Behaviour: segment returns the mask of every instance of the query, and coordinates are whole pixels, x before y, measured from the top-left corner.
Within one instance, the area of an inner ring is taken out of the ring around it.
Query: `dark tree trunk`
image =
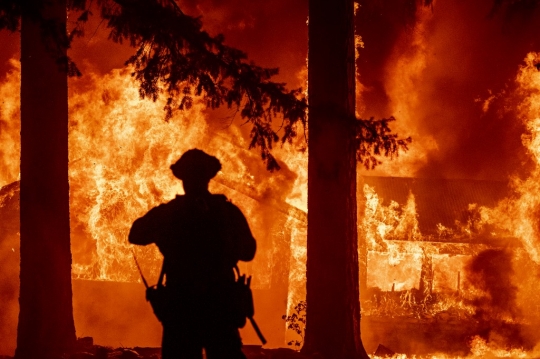
[[[66,0],[27,1],[21,24],[21,167],[20,216],[21,260],[20,283],[20,308],[17,338],[16,358],[42,358],[53,357],[72,348],[75,342],[75,333],[72,302],[69,208],[67,74],[59,69],[57,62],[58,54],[51,56],[43,44],[53,39],[40,25],[52,19],[65,30],[66,16]],[[37,9],[33,15],[30,7]],[[46,21],[36,21],[37,17]]]
[[[305,343],[302,350],[306,353],[319,352],[325,359],[368,358],[361,341],[360,332],[359,279],[357,233],[356,166],[354,143],[355,91],[353,0],[339,0],[333,1],[309,0],[309,28],[308,73],[309,116],[308,216],[307,273],[307,319]]]

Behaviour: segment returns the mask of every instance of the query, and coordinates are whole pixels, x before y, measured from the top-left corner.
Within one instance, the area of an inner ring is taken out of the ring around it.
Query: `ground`
[[[58,359],[161,359],[161,348],[144,348],[140,347],[130,348],[117,348],[105,347],[97,345],[93,345],[92,338],[79,338],[78,343],[79,349],[74,353]],[[276,349],[263,349],[259,346],[251,345],[245,345],[243,350],[248,359],[316,359],[316,357],[309,357],[301,354],[291,349],[284,348]],[[12,357],[0,355],[0,359],[12,359]]]

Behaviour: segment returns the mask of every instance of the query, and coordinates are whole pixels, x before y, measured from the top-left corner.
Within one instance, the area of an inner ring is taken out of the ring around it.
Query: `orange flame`
[[[287,307],[289,311],[305,296],[306,233],[305,216],[307,209],[307,153],[288,147],[276,149],[276,154],[286,165],[282,173],[271,177],[257,169],[258,156],[245,150],[247,143],[240,127],[231,126],[225,131],[218,131],[210,126],[203,105],[196,102],[190,110],[180,112],[168,122],[163,121],[163,102],[141,101],[138,96],[138,87],[126,70],[115,70],[103,77],[92,75],[83,83],[72,82],[70,97],[70,168],[73,269],[74,278],[115,281],[139,281],[126,237],[133,220],[154,206],[170,199],[177,193],[182,193],[181,185],[171,174],[168,168],[186,149],[197,147],[210,151],[222,160],[223,170],[213,182],[211,190],[226,193],[245,212],[257,237],[262,238],[259,256],[254,263],[244,266],[243,270],[256,275],[255,288],[267,289],[271,284],[275,261],[281,258],[282,243],[265,233],[274,223],[270,213],[277,210],[285,219],[274,232],[291,239],[283,241],[289,246],[288,290]],[[434,270],[433,287],[446,291],[466,290],[465,278],[458,277],[470,255],[442,253],[420,232],[414,194],[410,193],[403,207],[394,202],[385,207],[373,188],[366,185],[361,188],[366,200],[364,217],[359,225],[364,232],[368,250],[368,286],[378,286],[387,290],[406,291],[419,286],[423,259],[430,257]],[[540,55],[529,54],[517,77],[523,101],[518,108],[521,117],[525,119],[529,133],[522,138],[536,164],[528,179],[513,181],[515,196],[502,201],[497,208],[480,208],[472,203],[469,210],[480,213],[480,222],[459,224],[454,228],[437,225],[439,238],[455,238],[473,233],[475,226],[490,224],[520,240],[530,260],[540,265],[538,216],[540,205],[540,131],[540,73],[535,67]],[[0,94],[5,99],[0,114],[0,123],[9,129],[0,132],[3,145],[0,164],[0,185],[7,184],[17,178],[19,153],[18,126],[19,64],[12,60],[14,69],[0,86]],[[501,349],[476,337],[471,344],[472,356],[527,357],[525,351]],[[155,248],[136,249],[144,270],[156,279],[161,257]],[[438,302],[428,314],[435,315],[459,305],[466,313],[472,310],[465,304],[449,297]],[[521,292],[530,301],[534,283],[527,282]],[[402,114],[411,112],[417,104],[396,104]],[[527,264],[527,268],[536,268],[517,250],[515,260]],[[417,59],[403,65],[422,70],[422,62]],[[411,296],[404,295],[397,307],[411,305]]]
[[[525,65],[520,68],[516,80],[518,87],[517,93],[524,99],[517,109],[518,117],[523,119],[529,133],[522,135],[522,141],[534,161],[534,167],[527,179],[522,180],[517,177],[513,178],[512,184],[514,191],[514,196],[501,201],[497,207],[492,209],[486,208],[481,209],[482,217],[486,222],[492,224],[502,231],[509,233],[515,238],[520,240],[530,257],[535,263],[540,264],[540,238],[538,216],[540,208],[540,168],[540,73],[536,66],[540,58],[540,54],[530,52],[525,59]]]
[[[20,172],[20,97],[20,62],[15,60],[10,60],[9,64],[12,68],[8,73],[4,82],[0,84],[0,96],[1,100],[0,121],[0,142],[2,145],[0,148],[0,188],[18,179]]]

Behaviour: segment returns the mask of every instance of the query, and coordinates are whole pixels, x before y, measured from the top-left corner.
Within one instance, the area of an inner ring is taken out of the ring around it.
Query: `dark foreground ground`
[[[363,337],[364,343],[371,343],[366,347],[367,353],[380,357],[390,357],[395,353],[402,353],[419,356],[428,356],[438,353],[445,353],[450,356],[465,357],[471,354],[471,339],[477,336],[483,338],[487,341],[495,340],[496,347],[511,349],[519,349],[530,351],[540,339],[538,328],[528,325],[493,320],[487,321],[478,321],[471,318],[463,318],[451,311],[444,311],[431,318],[423,318],[403,317],[397,318],[365,316],[362,321]],[[161,359],[161,348],[138,347],[128,348],[116,348],[94,345],[93,337],[85,337],[78,339],[76,353],[63,356],[57,359]],[[321,359],[318,355],[306,356],[288,348],[270,349],[264,349],[257,345],[244,345],[243,350],[248,359]],[[0,359],[13,359],[12,357],[0,355]]]
[[[116,349],[91,344],[83,347],[75,353],[65,357],[65,359],[161,359],[161,348],[145,348],[141,347],[129,348],[116,348]],[[259,346],[249,345],[245,345],[243,350],[248,359],[317,359],[303,355],[291,349],[284,348],[276,349],[263,349]],[[12,357],[0,355],[0,359],[12,359]]]

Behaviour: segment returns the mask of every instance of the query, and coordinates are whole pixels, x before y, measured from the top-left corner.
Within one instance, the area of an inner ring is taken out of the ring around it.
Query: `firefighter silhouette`
[[[234,311],[235,305],[234,287],[235,281],[234,269],[238,261],[251,261],[255,255],[256,244],[243,213],[223,195],[210,193],[208,189],[209,182],[221,168],[220,160],[198,149],[191,149],[186,152],[171,167],[173,174],[183,182],[185,195],[178,195],[171,201],[156,207],[134,222],[129,235],[129,242],[140,245],[155,243],[164,256],[165,287],[168,301],[166,315],[161,319],[163,326],[162,359],[193,358],[201,359],[203,347],[208,359],[216,358],[227,359],[246,358],[241,350],[242,344]]]

